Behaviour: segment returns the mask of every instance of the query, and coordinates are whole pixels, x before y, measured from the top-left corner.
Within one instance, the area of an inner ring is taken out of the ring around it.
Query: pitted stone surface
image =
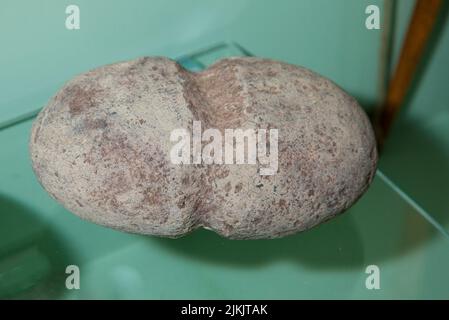
[[[355,100],[329,80],[307,69],[271,60],[256,58],[230,58],[222,60],[200,73],[190,73],[168,58],[146,57],[135,60],[104,66],[76,77],[65,85],[41,112],[33,125],[30,141],[30,152],[34,170],[43,187],[69,210],[84,219],[106,226],[130,232],[171,237],[181,236],[199,227],[210,229],[226,237],[238,239],[275,238],[308,229],[342,212],[354,203],[368,187],[376,170],[377,160],[376,144],[371,126],[364,112]],[[279,129],[278,172],[273,175],[261,176],[256,165],[175,165],[170,162],[170,132],[177,128],[191,129],[194,120],[200,121],[204,129]]]

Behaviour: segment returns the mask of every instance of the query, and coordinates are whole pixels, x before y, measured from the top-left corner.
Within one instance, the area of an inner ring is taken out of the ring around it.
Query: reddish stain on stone
[[[66,89],[67,91],[66,93],[67,95],[69,111],[71,116],[75,116],[81,114],[86,110],[95,106],[98,104],[98,100],[101,96],[104,90],[99,88],[93,87],[83,87],[79,85],[74,85]]]

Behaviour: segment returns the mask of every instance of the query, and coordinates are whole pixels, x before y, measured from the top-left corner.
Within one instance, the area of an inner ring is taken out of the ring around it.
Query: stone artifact
[[[199,227],[210,229],[225,237],[237,239],[276,238],[308,229],[339,214],[349,207],[366,191],[376,171],[377,159],[376,143],[369,120],[356,101],[331,81],[305,68],[267,59],[243,57],[223,59],[200,73],[189,72],[170,59],[159,57],[146,57],[135,60],[104,66],[78,76],[67,83],[40,113],[33,126],[30,141],[30,153],[34,170],[43,187],[62,205],[82,218],[104,226],[135,233],[171,237],[179,237]],[[239,152],[237,134],[245,133],[243,148]],[[243,152],[246,163],[241,162]]]

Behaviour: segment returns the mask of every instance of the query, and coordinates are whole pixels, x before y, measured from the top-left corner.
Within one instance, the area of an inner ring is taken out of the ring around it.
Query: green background
[[[261,0],[135,1],[2,1],[0,6],[0,297],[15,298],[235,298],[449,298],[449,89],[449,29],[446,18],[442,19],[432,41],[433,53],[427,55],[419,77],[387,144],[379,165],[381,170],[367,193],[348,213],[310,231],[283,239],[266,241],[229,241],[207,231],[199,231],[179,240],[160,239],[126,234],[88,223],[69,213],[49,197],[38,184],[31,170],[27,148],[32,114],[46,103],[62,84],[76,74],[100,65],[147,55],[164,55],[174,58],[185,57],[182,62],[197,69],[221,57],[244,53],[235,42],[256,56],[269,57],[308,67],[330,78],[358,99],[369,113],[378,101],[378,77],[381,31],[365,29],[365,7],[370,4],[379,5],[383,14],[383,1],[340,0],[276,1]],[[397,4],[393,58],[395,63],[415,1],[399,0]],[[71,263],[81,267],[81,290],[65,289],[65,267]],[[65,7],[77,3],[81,12],[81,30],[65,29]],[[365,268],[372,264],[379,266],[381,273],[381,290],[367,290]],[[211,51],[203,50],[223,43],[228,44]]]

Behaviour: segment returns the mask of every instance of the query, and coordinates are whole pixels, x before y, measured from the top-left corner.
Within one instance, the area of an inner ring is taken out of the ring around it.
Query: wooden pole
[[[425,51],[426,45],[436,21],[442,2],[441,0],[417,0],[414,10],[402,48],[400,56],[394,73],[389,85],[385,100],[380,111],[380,117],[377,135],[379,145],[382,146],[385,139],[389,132],[394,119],[398,113],[406,97],[409,90],[418,65]]]

